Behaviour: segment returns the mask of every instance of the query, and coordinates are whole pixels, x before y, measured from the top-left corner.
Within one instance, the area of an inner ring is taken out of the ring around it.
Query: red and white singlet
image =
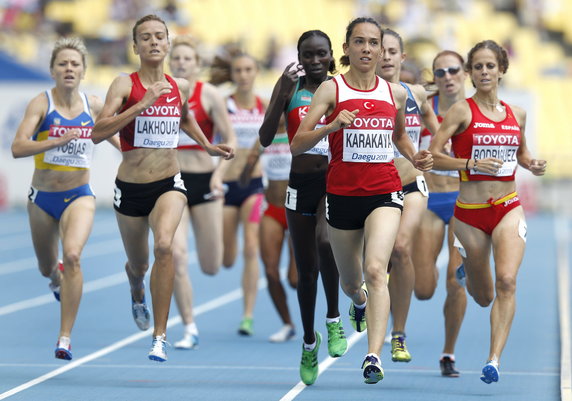
[[[352,111],[359,108],[359,113],[351,125],[329,134],[330,158],[327,180],[327,192],[338,195],[347,196],[367,196],[383,194],[401,190],[401,184],[398,172],[393,162],[394,152],[392,139],[397,111],[389,83],[377,77],[374,88],[366,91],[355,89],[349,86],[341,74],[333,78],[336,86],[336,106],[332,114],[326,118],[327,123],[333,122],[342,109]]]
[[[172,87],[170,93],[162,95],[156,100],[154,104],[145,110],[132,121],[120,130],[121,151],[129,151],[138,148],[176,148],[178,143],[179,133],[179,128],[182,108],[181,99],[178,87],[175,81],[170,76],[164,75]],[[132,87],[130,95],[126,103],[120,111],[120,113],[128,109],[142,99],[146,91],[141,82],[137,72],[135,72],[130,75],[132,82]]]
[[[261,100],[257,95],[256,100],[256,106],[251,109],[240,109],[231,95],[227,100],[227,107],[230,119],[236,135],[238,149],[250,149],[259,137],[258,132],[263,122],[265,113],[264,106]]]
[[[214,123],[202,105],[201,98],[203,86],[203,82],[197,81],[192,95],[188,101],[189,110],[193,115],[199,126],[208,140],[212,143],[214,134]],[[181,131],[179,138],[178,149],[183,149],[204,150],[200,145],[185,133]]]
[[[452,148],[456,158],[460,158],[477,160],[492,157],[503,160],[503,164],[496,175],[473,170],[460,170],[460,181],[513,181],[518,163],[517,158],[517,152],[521,142],[521,136],[520,127],[510,107],[506,103],[501,102],[506,111],[506,118],[499,122],[495,122],[484,115],[472,98],[466,99],[470,107],[472,116],[470,124],[463,132],[452,137]]]

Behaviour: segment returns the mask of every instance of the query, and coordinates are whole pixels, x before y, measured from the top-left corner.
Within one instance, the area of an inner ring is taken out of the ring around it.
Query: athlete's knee
[[[289,276],[288,278],[288,282],[289,286],[293,289],[296,289],[298,284],[298,280],[297,277],[293,277]]]
[[[471,295],[477,304],[482,307],[487,307],[491,304],[494,299],[494,293],[493,291],[485,290],[473,290],[472,294]]]
[[[340,284],[340,285],[344,293],[349,297],[353,299],[354,299],[360,294],[363,292],[362,286],[361,282],[352,281],[348,282],[343,282],[343,280]],[[375,286],[376,285],[375,281],[369,282],[366,278],[366,281],[367,285],[371,286]]]
[[[373,263],[375,264],[370,264],[365,266],[364,271],[364,278],[367,286],[373,288],[380,288],[387,285],[387,278],[386,267],[377,263]]]
[[[504,274],[502,275],[497,275],[495,285],[497,293],[497,296],[510,296],[515,294],[516,290],[516,277],[513,275]]]
[[[265,265],[265,276],[268,282],[271,283],[278,283],[280,280],[280,275],[279,271],[278,266],[272,265]]]
[[[319,272],[317,267],[300,271],[300,269],[298,272],[298,285],[305,285],[309,283],[313,284],[317,281]]]
[[[246,259],[251,259],[258,258],[259,251],[259,247],[257,242],[253,241],[245,241],[243,251],[243,257]]]
[[[73,249],[65,250],[63,254],[63,263],[65,267],[64,271],[73,272],[71,271],[79,270],[80,266],[80,258],[81,254],[78,247],[77,249]]]
[[[405,264],[406,259],[410,257],[409,251],[409,247],[404,245],[403,243],[398,244],[397,242],[396,242],[392,251],[391,257],[391,261],[393,265],[396,265],[401,266]]]
[[[221,263],[205,262],[201,262],[200,264],[201,270],[204,274],[209,276],[213,276],[217,275],[220,269]]]
[[[173,255],[173,251],[172,242],[165,238],[160,238],[155,241],[154,246],[154,253],[155,259],[171,258]]]
[[[432,298],[435,292],[436,286],[424,284],[420,284],[416,283],[414,287],[414,291],[415,297],[419,300],[423,301],[424,300],[428,300]]]

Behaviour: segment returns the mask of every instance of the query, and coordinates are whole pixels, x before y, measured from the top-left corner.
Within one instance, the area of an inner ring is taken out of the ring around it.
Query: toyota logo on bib
[[[373,103],[368,101],[365,101],[363,105],[366,110],[371,110],[375,107]]]

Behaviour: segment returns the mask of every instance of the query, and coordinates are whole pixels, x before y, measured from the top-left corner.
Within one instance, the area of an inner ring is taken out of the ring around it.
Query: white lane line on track
[[[39,296],[0,307],[0,316],[43,305],[56,302],[53,294],[47,294],[45,295]],[[88,282],[84,283],[83,290],[84,295],[88,293],[118,285],[128,280],[125,272],[121,272]]]
[[[28,389],[91,361],[109,354],[137,341],[152,335],[153,327],[145,331],[136,333],[97,351],[63,366],[0,394],[0,401]],[[195,317],[228,304],[242,298],[242,289],[238,288],[221,296],[198,306],[194,309]],[[168,328],[178,324],[183,320],[179,315],[168,320],[167,326]],[[260,279],[258,283],[259,290],[266,288],[267,284],[266,279]]]
[[[27,249],[25,248],[33,249],[33,246],[30,233],[28,228],[27,232],[20,235],[10,235],[8,239],[3,239],[0,243],[0,251],[12,251],[18,249]],[[98,220],[98,224],[95,226],[90,235],[90,240],[95,242],[97,237],[104,236],[108,236],[111,234],[119,235],[119,231],[116,225],[112,225],[111,222],[102,221]],[[88,247],[91,242],[88,241]]]
[[[56,302],[53,294],[46,294],[7,305],[0,308],[0,316],[5,315],[23,310]],[[117,273],[84,283],[83,288],[83,293],[84,295],[88,293],[115,286],[127,281],[127,277],[124,271]],[[189,266],[198,263],[196,251],[189,252]]]
[[[299,371],[299,366],[274,366],[252,365],[217,365],[218,368],[225,370],[233,370],[240,371],[244,370],[259,371]],[[94,364],[85,365],[80,369],[107,369],[140,370],[155,369],[157,365],[149,364]],[[413,374],[420,375],[441,375],[441,371],[437,369],[425,369],[421,368],[409,369],[390,369],[384,368],[384,372],[394,375],[399,374],[409,375]],[[510,371],[502,370],[503,376],[542,377],[559,377],[559,372]],[[57,368],[62,366],[57,363],[43,364],[17,363],[0,363],[0,368]],[[174,370],[196,370],[203,371],[212,369],[212,365],[161,365],[161,369]],[[356,373],[356,368],[342,368],[333,366],[329,368],[329,372],[345,372]],[[482,371],[463,370],[462,375],[481,375]]]
[[[290,401],[295,399],[307,386],[301,380],[286,394],[279,401]],[[329,356],[320,363],[318,369],[318,377],[334,364],[339,358],[333,358]],[[348,339],[348,347],[346,352],[350,350],[353,346],[356,343],[363,337],[364,337],[366,333],[365,331],[360,333],[354,332]]]
[[[123,245],[120,239],[111,239],[113,240],[102,241],[91,244],[88,245],[83,252],[82,256],[82,260],[88,258],[117,253],[123,253],[124,251]],[[19,259],[15,261],[2,263],[0,265],[0,276],[27,270],[38,269],[37,264],[37,259],[34,257],[26,257],[28,258]],[[120,265],[123,266],[123,261]]]
[[[555,232],[557,243],[558,302],[559,306],[560,336],[560,347],[561,353],[560,376],[561,401],[572,401],[571,336],[570,313],[570,281],[569,277],[570,261],[569,249],[570,241],[570,237],[569,226],[570,222],[568,218],[555,218]]]

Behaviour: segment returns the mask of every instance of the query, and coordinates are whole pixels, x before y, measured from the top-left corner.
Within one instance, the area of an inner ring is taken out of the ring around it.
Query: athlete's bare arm
[[[100,113],[103,108],[103,103],[99,97],[91,94],[88,98],[91,111],[92,115],[94,115],[96,120]],[[120,144],[120,140],[117,134],[108,138],[107,141],[114,147],[121,152]]]
[[[109,88],[103,108],[96,122],[92,132],[92,139],[94,143],[98,143],[114,135],[127,125],[141,113],[153,104],[162,95],[170,93],[171,89],[171,85],[166,82],[156,82],[148,87],[145,94],[141,100],[120,114],[117,114],[127,99],[130,93],[132,85],[130,76],[119,76],[113,82]]]
[[[415,168],[421,171],[429,171],[433,165],[432,153],[427,150],[422,150],[416,153],[415,152],[415,148],[411,140],[405,131],[405,106],[407,98],[407,91],[399,84],[390,83],[391,90],[396,104],[397,112],[393,137],[393,141],[398,150],[406,159],[410,161]]]
[[[180,127],[187,135],[198,143],[202,147],[206,150],[209,155],[214,156],[220,156],[226,159],[232,159],[234,156],[234,149],[226,144],[212,145],[205,136],[193,115],[189,111],[187,106],[190,88],[189,82],[185,79],[181,78],[174,78],[179,88],[180,93],[183,106],[182,111]]]
[[[301,122],[290,146],[293,157],[299,155],[315,146],[318,142],[329,134],[351,124],[357,115],[359,110],[355,110],[351,112],[347,110],[342,110],[338,115],[334,121],[322,127],[315,129],[316,125],[323,116],[331,114],[335,107],[336,95],[336,89],[334,81],[330,80],[322,83],[318,88],[313,97],[307,114]]]
[[[546,160],[534,159],[527,146],[525,134],[526,122],[526,111],[519,107],[510,105],[511,108],[520,126],[521,139],[521,143],[517,152],[517,159],[520,166],[527,169],[537,176],[541,176],[545,174],[547,164]]]
[[[439,127],[439,123],[437,118],[434,112],[433,108],[427,98],[427,94],[424,87],[420,85],[413,85],[412,88],[415,98],[416,98],[420,108],[420,113],[423,123],[427,129],[431,132],[432,136],[435,135]]]
[[[269,146],[278,130],[280,119],[283,115],[286,108],[286,104],[291,98],[297,82],[299,78],[297,74],[301,69],[300,64],[294,69],[291,68],[297,63],[290,63],[286,68],[274,87],[267,110],[265,114],[264,120],[259,130],[259,136],[261,145],[265,147]]]
[[[80,138],[80,130],[76,129],[70,129],[62,136],[56,139],[44,141],[36,141],[30,140],[39,127],[41,123],[44,119],[48,108],[48,101],[45,94],[41,93],[33,99],[28,105],[26,109],[25,114],[18,128],[11,147],[13,158],[20,158],[39,154],[67,143],[74,139]]]

